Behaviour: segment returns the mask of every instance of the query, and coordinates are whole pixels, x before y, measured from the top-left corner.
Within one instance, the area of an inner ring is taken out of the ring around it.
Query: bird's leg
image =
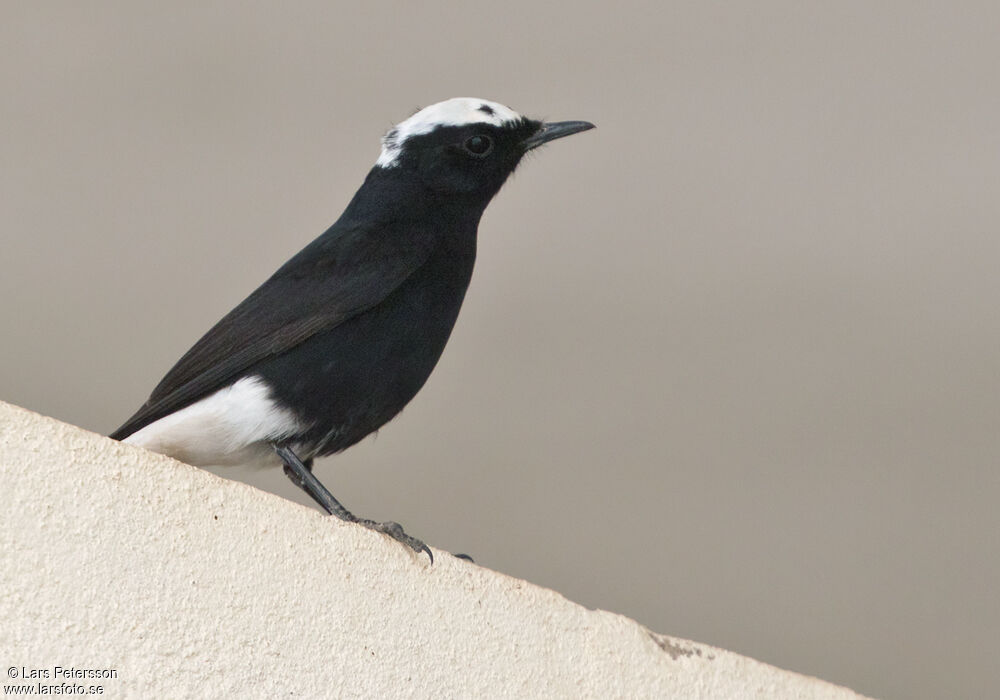
[[[353,522],[355,518],[322,484],[311,472],[311,459],[308,466],[299,459],[290,448],[273,445],[275,451],[284,464],[286,474],[292,482],[301,488],[320,505],[329,515],[334,515],[343,520]]]
[[[285,474],[295,485],[304,490],[306,490],[305,482],[301,479],[293,469],[286,464],[283,465],[283,470]],[[313,459],[309,459],[307,460],[300,460],[307,471],[308,470],[311,474],[313,465]]]
[[[301,488],[321,506],[329,514],[348,522],[356,523],[389,536],[417,552],[426,552],[433,564],[433,555],[428,547],[421,541],[407,534],[399,524],[391,521],[379,522],[356,517],[341,504],[311,472],[311,459],[309,467],[303,463],[289,447],[272,444],[273,449],[285,465],[285,472],[293,482]]]

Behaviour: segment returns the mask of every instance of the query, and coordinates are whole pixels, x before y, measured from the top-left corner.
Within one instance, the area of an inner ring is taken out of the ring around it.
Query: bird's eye
[[[477,135],[469,138],[463,144],[464,149],[470,154],[476,157],[481,158],[486,156],[492,151],[493,143],[489,137],[484,135]]]

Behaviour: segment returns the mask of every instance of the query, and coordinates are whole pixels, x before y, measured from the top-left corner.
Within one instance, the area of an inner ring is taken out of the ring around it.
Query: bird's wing
[[[120,440],[155,421],[190,404],[223,386],[231,379],[257,362],[289,350],[319,332],[330,329],[378,304],[426,261],[435,243],[436,238],[416,229],[402,236],[398,227],[346,226],[336,225],[302,250],[205,334],[176,364],[156,387],[145,404],[110,437]]]

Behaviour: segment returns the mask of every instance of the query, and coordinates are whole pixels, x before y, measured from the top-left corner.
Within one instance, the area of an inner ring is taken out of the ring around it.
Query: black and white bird
[[[386,424],[416,395],[437,363],[454,325],[474,267],[479,221],[486,207],[527,152],[550,141],[594,127],[585,121],[547,123],[527,118],[498,103],[474,98],[455,98],[426,107],[387,132],[379,158],[338,221],[287,262],[203,336],[164,377],[141,408],[110,437],[200,466],[283,465],[288,476],[331,514],[387,534],[417,551],[431,551],[393,522],[379,523],[355,517],[329,493],[311,472],[313,458],[342,451]]]

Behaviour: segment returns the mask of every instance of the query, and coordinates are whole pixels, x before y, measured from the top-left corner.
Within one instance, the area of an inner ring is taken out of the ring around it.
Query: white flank
[[[277,406],[271,398],[269,389],[259,377],[247,377],[153,423],[126,438],[125,442],[167,455],[189,464],[202,467],[244,465],[273,466],[281,463],[267,442],[294,434],[306,428],[290,411]]]
[[[398,157],[406,140],[415,135],[428,133],[438,126],[458,126],[476,123],[481,123],[499,126],[521,119],[521,115],[501,104],[486,100],[474,98],[453,98],[429,106],[419,111],[389,131],[383,139],[383,149],[375,165],[387,168],[397,165]]]

